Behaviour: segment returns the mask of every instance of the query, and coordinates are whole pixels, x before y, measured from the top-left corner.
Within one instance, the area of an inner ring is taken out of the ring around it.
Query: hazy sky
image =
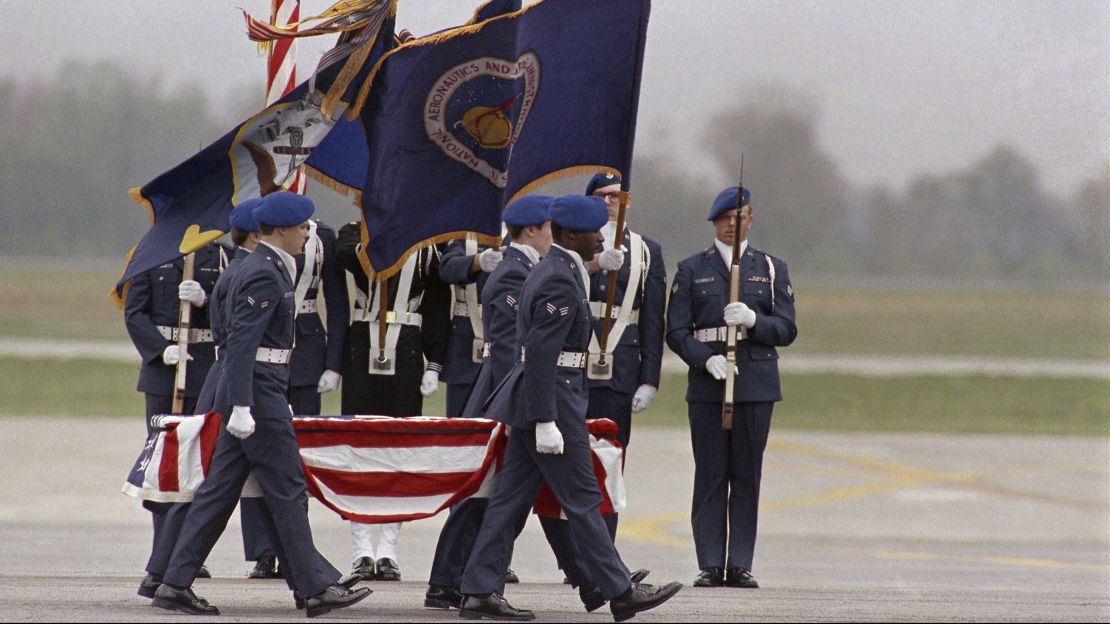
[[[1048,189],[1069,194],[1076,183],[1110,166],[1110,2],[1103,0],[836,0],[816,1],[656,0],[653,5],[643,80],[637,149],[647,152],[670,148],[684,159],[675,165],[698,171],[696,144],[712,114],[740,96],[739,86],[759,81],[783,83],[812,93],[820,107],[819,140],[853,183],[903,185],[914,173],[946,173],[967,166],[1001,142],[1012,145],[1040,168]],[[264,63],[246,37],[239,6],[263,17],[269,10],[269,0],[108,1],[0,0],[8,23],[0,40],[0,77],[46,75],[68,58],[109,59],[172,84],[187,80],[208,86],[217,102],[240,100],[227,95],[264,75]],[[398,25],[421,35],[468,19],[479,0],[400,0]],[[334,35],[301,42],[302,67],[314,65],[322,51],[334,44]],[[332,0],[302,0],[302,16],[315,14],[332,4]]]

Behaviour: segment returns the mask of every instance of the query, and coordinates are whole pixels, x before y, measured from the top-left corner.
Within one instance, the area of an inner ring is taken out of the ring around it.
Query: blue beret
[[[596,189],[601,188],[615,184],[620,184],[621,180],[620,175],[609,173],[598,173],[591,178],[585,189],[585,195],[592,195]]]
[[[232,211],[229,217],[229,222],[231,226],[241,231],[251,233],[257,233],[259,229],[258,221],[254,217],[252,213],[254,209],[261,202],[261,198],[250,198],[241,202]]]
[[[512,202],[506,207],[502,215],[502,219],[507,225],[520,227],[540,225],[550,220],[549,207],[554,198],[542,195],[527,195]]]
[[[266,195],[251,213],[259,223],[277,227],[292,227],[300,225],[306,221],[314,212],[314,204],[308,197],[286,191],[278,191]]]
[[[553,200],[550,206],[550,216],[553,223],[567,230],[578,232],[590,232],[600,230],[609,220],[608,211],[604,202],[601,198],[594,196],[588,196],[566,195]]]
[[[737,199],[738,187],[734,186],[727,188],[720,193],[714,201],[709,213],[707,221],[712,221],[725,212],[737,207]],[[741,206],[750,204],[750,194],[749,190],[746,186],[743,190],[743,194]]]

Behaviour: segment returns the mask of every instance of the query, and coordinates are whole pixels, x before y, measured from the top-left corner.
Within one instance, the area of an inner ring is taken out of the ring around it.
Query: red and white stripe
[[[297,86],[296,70],[297,41],[294,37],[271,40],[269,47],[267,74],[267,90],[265,103],[267,107],[282,98]],[[296,30],[296,26],[300,19],[300,0],[271,0],[271,25]],[[302,195],[306,192],[307,179],[299,167],[288,189]]]
[[[146,462],[139,465],[143,472],[140,485],[133,482],[125,482],[123,492],[141,499],[159,502],[186,502],[192,499],[193,495],[204,479],[214,451],[222,422],[219,414],[212,412],[205,415],[180,419],[178,423],[170,421],[165,424],[167,430],[159,435]],[[154,443],[152,438],[147,444]]]

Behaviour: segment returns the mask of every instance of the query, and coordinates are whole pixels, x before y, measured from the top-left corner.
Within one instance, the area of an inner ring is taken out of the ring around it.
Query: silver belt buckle
[[[472,361],[475,363],[481,363],[483,360],[483,355],[485,351],[485,343],[483,339],[478,338],[474,338],[472,342]]]
[[[589,353],[587,356],[587,378],[593,380],[611,380],[613,375],[612,365],[613,357],[611,354],[599,353]]]
[[[370,354],[370,363],[368,373],[374,375],[395,375],[396,357],[395,349],[371,349]]]

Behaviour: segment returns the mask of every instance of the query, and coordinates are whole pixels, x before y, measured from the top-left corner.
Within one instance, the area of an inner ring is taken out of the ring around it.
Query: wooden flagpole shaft
[[[378,326],[379,350],[378,358],[380,362],[386,362],[387,358],[385,346],[387,329],[387,312],[389,308],[389,302],[388,279],[379,279],[378,284],[380,295]]]
[[[725,386],[722,407],[721,425],[723,430],[731,430],[733,425],[735,380],[737,372],[736,344],[738,328],[729,324],[726,331],[725,352],[726,365],[725,378]],[[741,301],[742,291],[741,260],[740,256],[742,232],[741,232],[743,197],[743,154],[741,154],[740,179],[738,187],[732,246],[732,256],[730,264],[729,297],[729,304]]]
[[[607,342],[612,322],[612,309],[614,305],[619,270],[609,272],[608,278],[607,299],[602,324],[602,331],[599,337],[600,357],[600,363],[604,365],[607,348]],[[620,195],[615,237],[613,244],[614,249],[620,249],[623,242],[623,234],[626,211],[630,192],[621,189]],[[630,261],[626,257],[626,262]]]
[[[172,404],[172,414],[183,414],[186,397],[186,380],[189,338],[191,323],[191,315],[192,305],[189,301],[181,300],[179,304],[178,336],[177,341],[179,356],[175,371],[174,393]],[[184,264],[182,272],[182,281],[192,280],[195,272],[195,252],[184,255]]]

